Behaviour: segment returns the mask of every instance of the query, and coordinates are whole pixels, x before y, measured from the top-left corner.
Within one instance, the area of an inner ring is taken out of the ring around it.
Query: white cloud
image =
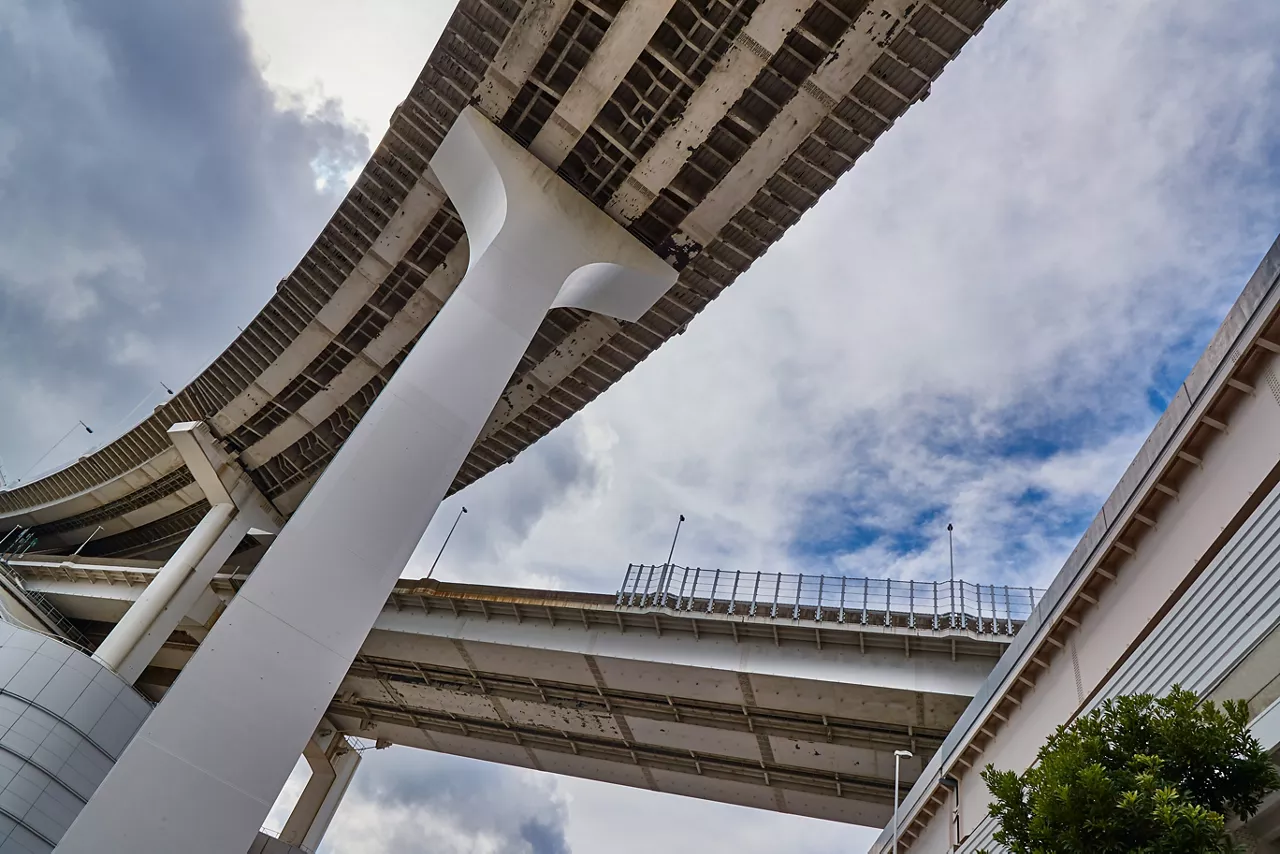
[[[356,7],[338,0],[241,0],[242,24],[250,39],[256,61],[283,108],[319,110],[331,99],[336,99],[345,115],[376,143],[386,127],[392,111],[407,92],[407,84],[417,76],[455,7],[455,0],[423,2],[411,0],[369,0]]]

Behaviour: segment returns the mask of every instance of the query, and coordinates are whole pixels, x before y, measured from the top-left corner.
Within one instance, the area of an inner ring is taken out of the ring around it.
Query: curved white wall
[[[53,638],[0,621],[0,854],[49,854],[150,712],[150,703],[112,672],[85,654]]]

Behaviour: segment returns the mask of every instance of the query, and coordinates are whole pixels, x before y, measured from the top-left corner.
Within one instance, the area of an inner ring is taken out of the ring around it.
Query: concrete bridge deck
[[[1011,639],[1002,624],[967,622],[968,629],[932,628],[932,622],[896,612],[870,620],[780,616],[726,612],[724,597],[697,600],[697,606],[617,605],[621,596],[401,580],[329,708],[329,719],[360,737],[626,785],[864,825],[883,825],[891,813],[894,749],[910,749],[916,757],[903,763],[904,778],[911,782],[940,745]],[[29,557],[10,564],[28,591],[44,596],[92,642],[105,635],[149,582],[157,563]],[[160,699],[246,576],[222,574],[137,682],[140,689]]]

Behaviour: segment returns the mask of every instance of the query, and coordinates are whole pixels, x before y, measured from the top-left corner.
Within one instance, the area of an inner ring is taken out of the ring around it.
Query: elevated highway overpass
[[[166,561],[94,652],[105,669],[131,685],[141,679],[190,610],[225,605],[209,587],[228,558],[275,538],[59,844],[64,854],[104,850],[188,850],[192,854],[246,849],[300,752],[333,775],[334,727],[316,728],[343,685],[394,682],[360,668],[370,629],[441,499],[510,460],[631,370],[690,321],[791,226],[917,101],[1001,3],[1000,0],[462,0],[363,172],[303,259],[234,343],[145,422],[63,469],[0,492],[0,530],[13,529],[25,551]],[[693,778],[718,779],[712,769],[759,763],[769,800],[785,807],[787,789],[774,781],[835,773],[777,757],[786,744],[708,734],[717,763],[692,754]],[[961,626],[841,624],[813,632],[861,638],[905,629],[902,654],[909,674],[931,660],[928,642],[913,652],[911,633],[948,635],[960,657]],[[609,715],[595,724],[600,745],[621,743],[646,782],[674,773],[678,785],[698,789],[687,771],[640,762],[630,715]],[[865,742],[857,797],[832,776],[836,800],[883,808],[881,751]],[[569,738],[571,759],[546,747],[515,746],[531,762],[582,763],[587,731]],[[498,710],[518,701],[459,700],[474,733],[489,709],[505,729],[520,733]],[[376,690],[332,711],[385,728],[401,725],[374,716]],[[477,639],[513,661],[532,624],[519,621],[510,638]],[[898,692],[950,690],[872,681],[887,709],[906,701]],[[693,627],[695,649],[703,621],[738,631],[738,617],[679,617]],[[567,684],[605,691],[594,674],[565,672]],[[687,688],[670,694],[670,704],[716,702]],[[653,761],[683,749],[650,734]],[[954,709],[906,725],[936,730]],[[693,659],[671,680],[701,684]],[[386,690],[376,711],[385,718],[399,691]],[[743,778],[738,801],[766,797]],[[470,668],[497,683],[516,672]],[[825,646],[817,657],[836,656],[839,644]]]
[[[863,825],[882,826],[891,813],[895,750],[910,750],[901,773],[911,783],[941,744],[1029,612],[1038,591],[956,583],[965,607],[951,611],[949,586],[749,573],[725,574],[718,586],[707,582],[714,573],[675,568],[665,598],[647,581],[659,567],[632,567],[617,594],[578,593],[408,580],[398,583],[327,711],[327,721],[352,736],[653,790]],[[16,582],[74,624],[87,644],[96,645],[146,589],[161,566],[158,562],[28,557],[7,561],[5,582]],[[242,572],[219,574],[136,681],[137,688],[159,701],[247,577]],[[822,581],[826,598],[814,596]]]
[[[204,421],[283,516],[295,510],[458,284],[469,263],[467,230],[428,163],[464,106],[470,104],[680,271],[676,284],[634,323],[567,306],[548,312],[451,487],[458,490],[511,459],[609,387],[690,321],[774,242],[917,101],[1002,2],[993,0],[462,0],[360,176],[296,268],[278,282],[258,316],[198,376],[129,432],[59,470],[0,492],[0,534],[16,526],[33,529],[40,550],[68,553],[102,526],[84,554],[119,557],[164,555],[188,534],[210,506],[165,432],[174,423]]]

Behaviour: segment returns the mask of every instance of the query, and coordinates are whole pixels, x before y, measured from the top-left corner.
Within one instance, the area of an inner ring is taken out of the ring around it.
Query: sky
[[[444,504],[404,575],[423,576],[461,505],[469,507],[436,572],[442,578],[611,592],[631,562],[664,561],[678,514],[684,514],[677,564],[931,579],[947,574],[946,522],[954,522],[958,577],[1043,586],[1057,571],[1280,228],[1280,6],[1269,0],[1010,0],[916,105],[807,216],[681,334],[532,450]],[[316,235],[426,59],[452,2],[289,0],[93,3],[70,0],[0,1],[0,202],[0,456],[9,479],[28,478],[116,435],[208,363],[257,310]],[[799,843],[814,854],[864,850],[874,832],[391,748],[369,752],[322,849],[325,854],[547,854],[668,850],[751,854]],[[292,779],[271,819],[278,828],[302,780]],[[95,429],[57,441],[81,419]]]

